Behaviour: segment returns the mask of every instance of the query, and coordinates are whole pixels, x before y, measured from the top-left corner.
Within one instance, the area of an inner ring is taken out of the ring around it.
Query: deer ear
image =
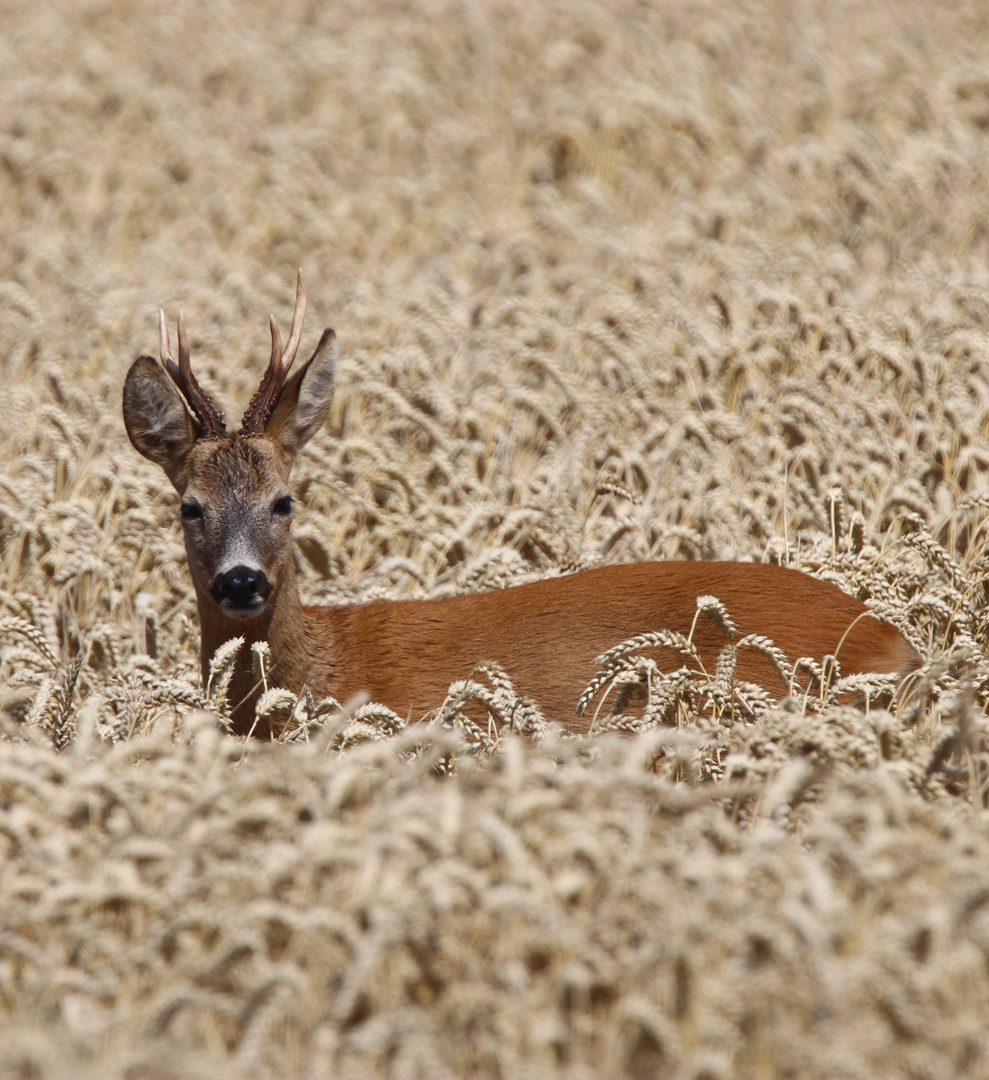
[[[325,329],[313,355],[306,365],[285,384],[265,428],[265,434],[277,441],[293,457],[325,423],[333,399],[337,353],[336,336],[332,329]]]
[[[186,408],[180,393],[158,362],[149,356],[141,356],[130,368],[123,388],[123,416],[129,438],[139,453],[162,467],[175,487],[182,491],[181,479],[185,470],[185,455],[198,436],[196,425]]]

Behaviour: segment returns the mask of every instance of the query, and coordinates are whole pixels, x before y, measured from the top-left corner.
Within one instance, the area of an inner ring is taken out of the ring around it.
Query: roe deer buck
[[[238,431],[228,432],[212,400],[193,377],[182,314],[178,322],[179,360],[173,361],[163,312],[160,316],[160,362],[143,355],[129,369],[123,392],[124,419],[131,442],[141,454],[162,466],[181,498],[181,517],[201,625],[201,661],[205,683],[213,651],[233,636],[270,643],[272,682],[299,694],[307,686],[317,699],[331,693],[340,701],[361,690],[413,721],[442,702],[451,681],[468,676],[477,661],[497,661],[514,681],[517,690],[573,730],[587,730],[574,714],[578,697],[595,673],[594,658],[627,637],[659,629],[690,633],[699,596],[713,594],[726,606],[741,634],[766,634],[792,660],[837,654],[843,673],[905,673],[917,665],[918,656],[897,630],[868,614],[866,606],[831,584],[780,566],[723,562],[655,562],[599,568],[497,591],[442,599],[304,607],[298,591],[290,535],[292,509],[288,483],[294,457],[327,419],[334,388],[336,349],[334,330],[325,329],[310,361],[290,379],[286,379],[300,342],[306,297],[300,272],[290,336],[284,350],[275,320],[271,317],[272,357]],[[241,649],[230,688],[235,731],[251,731],[259,688],[251,670],[251,650]],[[735,678],[759,684],[777,698],[788,690],[772,663],[756,649],[741,649]],[[692,635],[705,669],[712,672],[726,636],[702,617]],[[650,651],[668,671],[682,666],[680,656],[658,648]]]

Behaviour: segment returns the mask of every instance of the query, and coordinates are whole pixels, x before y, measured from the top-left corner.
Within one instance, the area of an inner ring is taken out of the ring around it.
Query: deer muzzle
[[[239,565],[217,575],[211,587],[211,595],[217,603],[227,614],[245,616],[260,613],[272,591],[271,585],[263,570]]]

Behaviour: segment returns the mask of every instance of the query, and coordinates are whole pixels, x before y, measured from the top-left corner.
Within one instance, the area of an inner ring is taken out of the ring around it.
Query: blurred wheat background
[[[0,1076],[29,1078],[487,1078],[982,1077],[989,1073],[989,662],[985,610],[989,451],[989,9],[979,3],[745,0],[229,2],[94,0],[0,3]],[[267,314],[288,321],[298,266],[310,293],[303,353],[333,324],[342,356],[332,420],[295,468],[296,531],[303,596],[311,601],[457,594],[594,564],[661,558],[775,560],[838,582],[903,629],[925,658],[912,699],[851,708],[809,698],[775,705],[756,721],[704,712],[635,737],[474,741],[456,721],[393,733],[378,714],[302,727],[280,745],[243,744],[223,732],[222,704],[199,686],[197,629],[174,492],[125,440],[119,392],[129,362],[157,347],[156,309],[185,312],[199,378],[238,417],[267,360]]]

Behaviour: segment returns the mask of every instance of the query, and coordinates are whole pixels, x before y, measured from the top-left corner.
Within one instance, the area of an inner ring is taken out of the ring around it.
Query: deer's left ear
[[[306,365],[285,384],[265,428],[265,434],[277,441],[293,457],[325,423],[333,399],[337,353],[336,336],[332,329],[325,329],[313,355]]]

